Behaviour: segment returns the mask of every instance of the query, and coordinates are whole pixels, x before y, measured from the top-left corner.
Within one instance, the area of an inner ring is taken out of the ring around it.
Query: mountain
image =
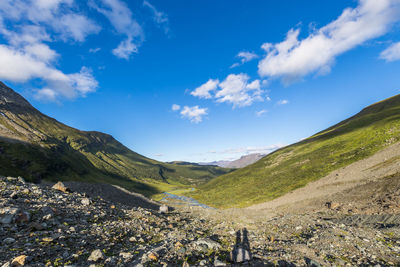
[[[240,158],[236,160],[230,161],[217,161],[211,162],[205,163],[207,162],[197,163],[200,165],[212,165],[227,168],[242,168],[254,163],[264,157],[265,155],[266,154],[254,153],[252,154],[245,155]]]
[[[227,173],[229,170],[213,166],[181,165],[164,163],[150,159],[132,151],[116,140],[110,135],[94,131],[79,131],[41,113],[20,95],[4,84],[0,82],[0,175],[21,176],[29,181],[38,182],[42,180],[52,181],[63,180],[112,183],[149,195],[163,191],[163,187],[171,185],[189,185],[203,183],[219,175]]]
[[[400,140],[400,94],[367,107],[354,116],[341,122],[302,141],[280,149],[270,154],[253,164],[230,173],[216,178],[201,186],[194,192],[188,194],[200,202],[210,206],[225,208],[232,207],[243,207],[258,203],[269,201],[306,185],[310,182],[320,179],[333,171],[370,156],[382,149]]]

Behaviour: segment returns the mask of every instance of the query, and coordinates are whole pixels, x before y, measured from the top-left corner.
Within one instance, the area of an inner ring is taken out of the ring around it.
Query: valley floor
[[[235,246],[237,232],[246,227],[253,259],[236,265],[265,266],[400,266],[400,144],[395,144],[369,158],[332,173],[326,177],[273,201],[244,209],[217,210],[178,205],[175,210],[168,213],[158,213],[159,204],[148,200],[139,195],[130,193],[113,186],[76,183],[65,183],[73,192],[64,192],[52,189],[50,185],[38,185],[26,183],[20,178],[0,177],[0,266],[61,266],[234,266],[229,254]]]

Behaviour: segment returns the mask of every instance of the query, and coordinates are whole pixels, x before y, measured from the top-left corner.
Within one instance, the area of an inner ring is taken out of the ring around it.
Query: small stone
[[[131,242],[136,242],[137,241],[136,237],[130,237],[129,240]]]
[[[43,225],[36,222],[33,222],[29,224],[29,228],[32,232],[34,230],[36,231],[40,231],[44,229]]]
[[[97,250],[94,250],[91,254],[88,259],[88,261],[96,262],[102,259],[104,259],[104,256],[101,250],[99,249],[95,249]]]
[[[15,242],[15,239],[13,238],[8,237],[10,238],[5,238],[3,241],[4,244],[11,244]]]
[[[66,193],[70,191],[62,182],[60,182],[56,183],[55,185],[53,185],[52,189],[60,191]]]
[[[9,224],[13,222],[14,222],[16,216],[19,211],[19,209],[15,208],[2,208],[4,209],[0,209],[0,223],[5,224]]]
[[[214,250],[222,248],[221,247],[221,245],[215,241],[212,240],[208,238],[204,238],[196,241],[195,244],[198,247],[200,247],[204,245],[208,247],[210,249],[214,249]]]
[[[24,211],[20,213],[19,213],[16,218],[15,221],[18,224],[24,224],[29,222],[31,218],[31,216],[29,212],[25,211]]]
[[[182,267],[190,267],[189,263],[186,261],[182,264]]]
[[[26,261],[27,256],[26,255],[22,255],[20,256],[19,256],[13,259],[11,263],[11,266],[24,266]]]
[[[83,198],[81,201],[82,205],[88,206],[89,204],[90,206],[90,202],[89,198]]]
[[[131,253],[127,252],[122,252],[118,255],[121,256],[124,260],[128,261],[132,259],[133,257],[133,255]]]
[[[14,191],[10,196],[10,198],[15,199],[19,198],[18,197],[18,196],[17,192]]]
[[[152,253],[151,252],[148,256],[149,259],[155,261],[159,260],[158,259],[158,256],[156,254]]]
[[[159,212],[162,213],[168,213],[169,209],[170,208],[166,205],[161,205],[159,209]]]
[[[53,242],[54,239],[49,237],[46,237],[41,239],[43,240],[41,241],[46,242]]]
[[[215,259],[214,264],[215,267],[219,267],[226,266],[226,263],[223,262],[217,259]]]

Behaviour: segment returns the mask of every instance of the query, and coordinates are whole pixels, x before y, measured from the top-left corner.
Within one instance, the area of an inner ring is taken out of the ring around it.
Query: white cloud
[[[239,66],[254,59],[258,58],[258,55],[252,52],[242,51],[243,52],[239,52],[236,57],[240,58],[241,59],[241,63],[235,63],[229,68],[234,68]]]
[[[25,1],[21,0],[3,0],[0,4],[0,17],[15,22],[24,22],[28,21],[33,25],[40,25],[39,27],[43,28],[45,26],[51,29],[59,35],[58,37],[68,40],[70,39],[81,42],[89,35],[98,33],[101,28],[92,20],[83,15],[76,12],[75,9],[76,6],[73,0],[29,0]]]
[[[212,98],[216,99],[216,101],[222,103],[224,102],[233,104],[233,107],[241,107],[248,106],[257,101],[262,101],[264,100],[262,96],[264,92],[261,88],[261,84],[260,80],[255,80],[250,82],[250,78],[247,74],[241,73],[239,74],[231,74],[227,76],[225,80],[221,82],[217,80],[210,79],[204,84],[192,91],[191,95],[201,98],[211,99]],[[216,92],[212,95],[211,92]]]
[[[171,108],[173,110],[171,111],[176,111],[180,110],[181,106],[177,104],[173,104]]]
[[[58,23],[54,24],[55,29],[59,30],[61,33],[63,38],[70,38],[77,41],[82,42],[85,40],[87,35],[93,34],[97,34],[102,28],[96,24],[85,16],[78,14],[67,14],[58,19]]]
[[[241,62],[243,63],[248,62],[254,59],[258,58],[258,55],[252,52],[248,52],[244,51],[243,52],[239,52],[237,56],[237,57],[241,58]]]
[[[88,93],[96,90],[98,84],[88,69],[83,67],[79,73],[65,74],[52,66],[42,59],[33,54],[4,45],[0,45],[0,79],[3,79],[18,82],[25,82],[29,80],[38,78],[45,81],[48,84],[44,91],[38,90],[39,98],[49,97],[49,100],[53,100],[59,96],[70,98],[73,98],[79,96],[84,96]],[[49,92],[53,90],[53,94]]]
[[[100,13],[104,15],[110,22],[118,33],[126,36],[126,39],[124,40],[112,51],[115,56],[125,59],[129,59],[132,54],[137,52],[140,45],[143,40],[143,32],[142,28],[138,23],[133,17],[132,12],[124,2],[119,0],[90,0],[89,5]]]
[[[8,43],[0,44],[0,79],[18,82],[26,82],[33,79],[38,79],[44,82],[44,87],[36,90],[36,98],[45,100],[56,101],[61,97],[72,98],[80,96],[85,96],[90,92],[94,92],[99,85],[88,68],[82,67],[80,72],[68,74],[64,73],[55,67],[56,60],[60,55],[47,44],[56,41],[66,41],[70,40],[83,42],[88,35],[98,33],[100,27],[94,22],[76,11],[76,6],[73,0],[30,0],[26,1],[16,0],[5,0],[0,2],[0,33]]]
[[[156,23],[161,27],[162,27],[166,35],[167,34],[170,32],[168,16],[164,13],[159,11],[151,4],[147,1],[145,0],[143,3],[143,5],[149,8],[153,13],[153,18]]]
[[[261,117],[263,114],[267,113],[267,110],[263,109],[264,110],[256,111],[256,115],[257,117]]]
[[[202,121],[203,116],[207,115],[207,108],[199,108],[199,106],[187,107],[189,106],[184,106],[181,112],[179,113],[181,114],[183,118],[187,118],[188,119],[192,122],[194,123],[198,123]]]
[[[102,49],[99,47],[95,48],[91,48],[89,49],[89,53],[96,53],[100,51]]]
[[[249,83],[250,77],[246,74],[240,73],[242,74],[231,74],[227,76],[225,80],[219,83],[220,90],[217,91],[215,95],[217,102],[225,102],[233,104],[234,107],[242,107],[251,105],[254,101],[263,101],[261,96],[263,92],[260,87],[260,80],[255,80]]]
[[[129,59],[132,53],[136,53],[138,52],[138,48],[136,44],[132,41],[132,39],[128,37],[129,38],[125,40],[120,43],[117,48],[113,49],[112,52],[114,55],[120,58],[125,59]]]
[[[348,8],[335,20],[323,27],[310,34],[306,39],[298,40],[300,29],[293,29],[289,31],[284,41],[276,44],[265,43],[262,47],[268,54],[259,62],[258,68],[259,76],[280,77],[285,84],[301,78],[309,74],[314,73],[324,74],[329,72],[337,56],[367,41],[378,37],[388,32],[392,24],[400,19],[400,0],[359,0],[359,5],[355,8]]]
[[[393,44],[383,51],[381,52],[380,57],[380,58],[386,60],[384,61],[390,62],[400,60],[400,42]]]
[[[284,99],[285,100],[279,100],[277,103],[277,105],[285,105],[289,103],[289,101]]]
[[[219,80],[218,79],[212,80],[214,79],[209,79],[206,83],[197,88],[193,91],[192,90],[191,95],[201,98],[205,98],[207,99],[212,98],[210,92],[216,90],[218,86],[219,82]]]

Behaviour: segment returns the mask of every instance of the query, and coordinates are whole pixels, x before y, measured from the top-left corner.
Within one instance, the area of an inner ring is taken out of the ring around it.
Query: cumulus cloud
[[[233,104],[234,107],[241,107],[248,106],[257,101],[263,101],[262,95],[264,92],[261,88],[261,84],[259,80],[250,81],[250,78],[247,74],[241,73],[239,74],[232,74],[228,75],[224,81],[215,80],[211,79],[204,84],[192,91],[191,95],[201,98],[205,98],[209,99],[214,98],[218,102],[222,103],[224,102],[228,103]],[[210,93],[214,92],[214,94]]]
[[[84,41],[88,35],[97,33],[100,29],[97,24],[83,15],[76,12],[74,1],[70,0],[54,0],[50,1],[38,0],[23,1],[17,0],[5,0],[0,2],[0,33],[6,42],[0,45],[0,79],[18,82],[26,82],[33,79],[39,79],[44,82],[45,86],[36,90],[36,98],[46,100],[55,101],[60,97],[74,98],[80,96],[85,96],[90,92],[95,91],[98,85],[89,68],[83,67],[76,73],[65,74],[55,67],[56,60],[60,55],[54,50],[50,48],[49,43],[56,41]]]
[[[192,122],[194,123],[198,123],[202,121],[203,117],[204,116],[208,114],[207,110],[209,109],[205,108],[199,108],[199,106],[195,106],[191,107],[187,106],[184,106],[180,113],[181,114],[183,118],[187,118],[188,119]]]
[[[286,38],[283,42],[275,44],[266,43],[261,46],[268,54],[259,62],[258,69],[259,75],[263,77],[276,77],[281,78],[284,83],[290,83],[312,73],[323,74],[328,73],[337,56],[367,41],[378,37],[388,32],[393,23],[399,20],[400,8],[400,0],[359,0],[359,5],[355,8],[346,8],[338,18],[325,26],[312,32],[306,39],[299,40],[300,29],[291,29],[287,34]]]
[[[212,98],[210,92],[216,90],[218,86],[219,82],[219,80],[218,79],[212,80],[214,79],[209,79],[206,83],[197,88],[193,91],[192,90],[191,95],[201,98],[205,98],[207,99]]]
[[[181,106],[177,104],[173,104],[171,108],[173,110],[171,111],[176,111],[180,110]]]
[[[217,102],[225,102],[233,104],[234,107],[242,107],[251,105],[254,101],[263,101],[262,96],[263,91],[260,86],[260,80],[255,80],[249,83],[250,77],[246,74],[243,73],[239,74],[231,74],[226,77],[226,79],[219,84],[220,90],[217,91],[215,95]]]
[[[142,28],[134,18],[131,11],[128,7],[123,1],[117,0],[90,0],[89,5],[107,18],[113,26],[116,31],[120,34],[126,36],[125,40],[121,41],[117,48],[113,49],[113,54],[118,57],[125,59],[129,59],[132,54],[137,52],[140,45],[143,40],[144,36]]]
[[[277,105],[285,105],[289,103],[289,101],[285,99],[283,100],[279,100],[277,103]]]
[[[400,60],[400,42],[393,44],[383,51],[381,52],[380,57],[380,58],[386,60],[384,61],[390,62]]]
[[[145,6],[149,8],[152,12],[153,14],[153,18],[154,22],[158,25],[163,29],[165,34],[169,34],[170,30],[169,25],[169,21],[168,16],[164,13],[160,11],[157,10],[152,4],[145,0],[143,3],[143,6]]]

